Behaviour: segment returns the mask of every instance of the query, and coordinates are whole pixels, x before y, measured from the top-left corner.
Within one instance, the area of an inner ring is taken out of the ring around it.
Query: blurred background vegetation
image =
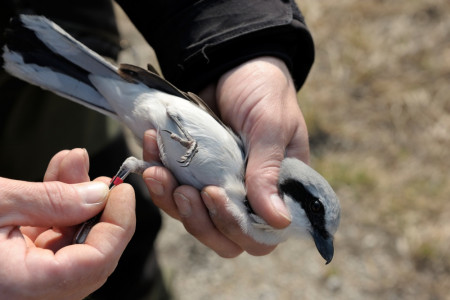
[[[450,283],[450,46],[450,2],[437,0],[414,1],[299,1],[315,39],[317,52],[316,62],[308,82],[299,95],[300,103],[308,122],[312,142],[313,164],[335,187],[343,205],[343,221],[336,242],[338,251],[344,251],[333,266],[335,274],[342,282],[344,290],[339,291],[345,299],[345,286],[357,290],[359,294],[371,298],[384,298],[449,299]]]
[[[450,299],[450,93],[450,2],[446,0],[366,0],[306,0],[298,2],[315,40],[316,60],[308,80],[298,95],[300,105],[307,121],[311,139],[312,166],[325,176],[337,192],[342,204],[342,222],[335,239],[335,259],[326,267],[311,241],[293,240],[281,245],[270,255],[256,258],[245,254],[233,260],[222,259],[189,236],[178,222],[167,219],[158,243],[160,258],[167,280],[177,299]],[[149,51],[133,46],[135,53]]]

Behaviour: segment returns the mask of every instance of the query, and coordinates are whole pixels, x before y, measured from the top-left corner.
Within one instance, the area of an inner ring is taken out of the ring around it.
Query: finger
[[[68,227],[53,227],[46,230],[42,232],[38,235],[34,241],[35,246],[40,248],[47,249],[52,250],[50,251],[56,252],[61,249],[61,248],[72,244],[74,235],[75,235],[78,226],[70,226]]]
[[[86,244],[94,247],[102,253],[110,255],[110,256],[118,259],[133,235],[136,227],[135,204],[135,196],[133,188],[128,184],[122,184],[113,188],[108,199],[108,202],[103,212],[99,223],[93,227],[86,240]]]
[[[27,236],[30,240],[34,242],[37,237],[42,233],[49,229],[51,227],[38,227],[26,226],[22,226],[21,225],[20,230],[24,236]]]
[[[50,228],[37,228],[30,234],[39,234],[35,237],[34,242],[35,246],[45,249],[49,249],[55,252],[64,247],[72,244],[74,235],[79,228],[79,226],[73,226],[61,227],[53,226]],[[94,180],[108,184],[109,184],[112,178],[104,177],[99,177]],[[22,233],[26,234],[28,230],[23,231],[21,226]],[[27,228],[32,228],[30,227],[24,227]]]
[[[179,220],[180,218],[177,207],[173,199],[173,193],[178,184],[176,180],[172,175],[169,170],[163,167],[156,166],[146,169],[143,174],[144,181],[149,191],[151,198],[155,205],[162,209],[166,213],[172,217]]]
[[[223,189],[213,186],[209,186],[204,189],[202,196],[208,210],[211,218],[216,228],[223,234],[250,254],[259,256],[267,254],[274,250],[276,246],[270,246],[262,244],[256,242],[250,237],[243,232],[238,222],[229,212],[226,207],[228,199]]]
[[[91,231],[87,238],[86,243],[67,246],[62,248],[54,254],[46,249],[38,248],[32,248],[26,252],[27,271],[46,286],[38,286],[39,290],[46,289],[48,294],[59,295],[51,298],[61,299],[68,295],[79,299],[83,298],[101,286],[116,267],[119,259],[134,232],[136,222],[135,215],[135,200],[133,188],[127,184],[122,184],[112,189],[108,201],[100,221]]]
[[[58,181],[59,167],[61,163],[61,162],[67,155],[70,151],[71,150],[62,150],[53,156],[50,161],[47,167],[44,177],[44,181]]]
[[[106,198],[109,192],[108,186],[101,182],[89,182],[71,185],[55,181],[53,182],[36,183],[0,178],[0,186],[2,186],[0,193],[0,226],[9,225],[38,226],[42,227],[49,226],[67,226],[76,224],[93,216],[100,211],[104,207]]]
[[[157,143],[157,134],[156,130],[150,129],[151,130],[147,130],[144,134],[143,143],[143,159],[146,161],[159,161],[159,149]]]
[[[284,156],[284,149],[278,148],[267,145],[261,146],[257,141],[254,146],[250,149],[248,162],[246,170],[246,179],[247,195],[251,205],[255,212],[264,219],[267,223],[276,228],[283,228],[288,226],[291,221],[291,216],[286,206],[278,194],[278,181],[279,169]]]
[[[213,250],[222,257],[226,258],[230,258],[238,256],[244,250],[225,236],[216,228],[211,219],[208,211],[205,206],[198,190],[189,186],[181,186],[174,191],[174,200],[176,204],[181,221],[188,232],[205,245]]]
[[[291,95],[292,100],[279,106],[275,111],[286,112],[285,116],[287,120],[296,120],[293,122],[286,121],[278,124],[280,118],[271,121],[275,123],[274,128],[283,128],[280,133],[275,130],[268,130],[266,123],[256,125],[252,135],[249,140],[250,145],[248,162],[246,172],[246,183],[249,201],[256,213],[269,223],[272,226],[276,228],[284,228],[290,224],[291,216],[285,204],[280,197],[278,191],[278,180],[281,162],[287,156],[293,156],[308,161],[309,159],[309,151],[308,136],[305,122],[300,110],[295,100],[295,92]]]
[[[291,216],[284,203],[279,196],[278,190],[279,168],[284,157],[295,157],[309,163],[309,146],[307,128],[298,105],[295,103],[287,110],[296,115],[297,122],[293,130],[288,130],[285,132],[292,132],[292,135],[288,135],[277,143],[267,144],[267,141],[277,141],[277,137],[270,137],[269,139],[259,138],[259,134],[255,135],[257,139],[253,141],[252,147],[250,149],[248,163],[246,171],[246,182],[248,197],[253,210],[271,225],[276,228],[283,228],[289,225]],[[282,148],[284,141],[290,141],[286,148]]]
[[[33,298],[40,299],[83,299],[101,286],[106,280],[110,272],[118,262],[115,260],[110,260],[96,249],[90,246],[77,244],[62,248],[62,249],[54,254],[47,249],[36,247],[25,249],[21,255],[26,259],[23,263],[27,267],[21,273],[29,276],[24,278],[33,278],[33,280],[25,280],[22,284],[22,290],[29,291],[33,291]],[[12,281],[14,283],[22,278],[14,278],[13,276]]]
[[[77,183],[90,181],[88,173],[89,169],[89,159],[86,149],[77,148],[72,150],[65,150],[61,151],[54,156],[48,165],[46,173],[44,177],[44,181],[59,181],[67,183]],[[51,250],[54,252],[67,245],[71,244],[76,228],[75,226],[65,227],[60,227],[52,226],[51,228],[39,227],[29,227],[21,228],[21,232],[34,241],[35,246]]]
[[[45,299],[39,292],[45,291],[46,298],[57,299],[80,299],[85,297],[103,284],[115,268],[122,253],[134,232],[135,224],[135,217],[134,212],[135,208],[134,193],[133,189],[128,184],[122,184],[111,191],[109,199],[100,223],[94,226],[85,244],[70,245],[62,248],[54,254],[50,250],[37,247],[27,248],[17,244],[20,239],[10,239],[5,242],[16,240],[14,252],[10,252],[25,260],[26,269],[25,271],[36,280],[24,282],[23,286],[35,291],[34,297]],[[18,264],[18,269],[22,266]]]
[[[89,159],[86,149],[77,148],[72,150],[65,150],[58,153],[53,157],[48,166],[46,173],[44,177],[44,181],[61,181],[67,183],[78,183],[88,181],[90,181],[88,173],[89,169]]]

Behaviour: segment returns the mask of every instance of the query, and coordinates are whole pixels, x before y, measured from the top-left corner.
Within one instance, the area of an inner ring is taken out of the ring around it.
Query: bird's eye
[[[311,203],[311,210],[316,213],[320,211],[322,207],[322,205],[319,200],[316,200]]]

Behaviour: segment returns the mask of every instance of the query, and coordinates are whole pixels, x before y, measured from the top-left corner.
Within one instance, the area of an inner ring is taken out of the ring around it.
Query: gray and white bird
[[[300,160],[286,157],[281,164],[278,184],[279,192],[292,216],[292,223],[285,229],[275,229],[254,213],[247,199],[244,180],[246,163],[246,150],[241,138],[219,120],[198,97],[191,93],[182,92],[155,73],[132,65],[113,65],[72,37],[57,25],[42,16],[22,15],[12,20],[7,33],[2,56],[4,69],[14,76],[119,120],[129,128],[140,142],[147,129],[156,129],[158,145],[162,164],[169,169],[180,183],[190,185],[200,189],[209,185],[223,187],[229,199],[228,210],[240,224],[242,231],[258,242],[273,245],[293,236],[312,236],[318,250],[328,264],[334,255],[333,238],[340,222],[340,203],[332,188],[322,176]],[[143,167],[158,164],[158,162],[140,162],[134,159],[128,159],[121,169],[125,173],[142,171]]]

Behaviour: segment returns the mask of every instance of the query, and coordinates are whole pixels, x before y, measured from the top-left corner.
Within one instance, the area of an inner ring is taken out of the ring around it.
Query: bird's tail
[[[44,17],[32,15],[21,15],[13,20],[5,35],[5,43],[2,55],[4,69],[14,76],[95,110],[107,115],[116,117],[113,109],[106,99],[102,96],[92,84],[89,78],[89,74],[115,78],[120,78],[117,72],[117,67],[107,61],[97,54],[76,40],[57,25]]]

